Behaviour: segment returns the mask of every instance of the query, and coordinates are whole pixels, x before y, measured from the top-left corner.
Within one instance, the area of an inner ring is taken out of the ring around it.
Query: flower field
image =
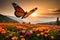
[[[16,25],[14,24],[14,26],[9,25],[7,26],[7,25],[0,25],[0,40],[60,40],[60,27],[59,26],[53,25],[52,27],[51,25],[42,25],[42,24],[38,24],[36,25],[36,24],[20,24],[20,25]],[[50,26],[51,26],[51,27]]]

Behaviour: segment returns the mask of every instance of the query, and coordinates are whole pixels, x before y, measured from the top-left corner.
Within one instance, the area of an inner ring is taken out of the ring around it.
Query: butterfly
[[[30,12],[25,12],[20,6],[15,3],[12,3],[13,6],[15,10],[14,15],[15,13],[15,16],[19,18],[20,17],[21,17],[23,18],[21,19],[26,18],[35,11],[38,9],[36,8],[35,8],[29,11]]]

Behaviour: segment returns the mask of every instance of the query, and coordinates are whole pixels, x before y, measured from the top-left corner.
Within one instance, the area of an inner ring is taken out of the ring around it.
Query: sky
[[[9,16],[15,16],[14,13],[15,10],[14,9],[12,5],[13,1],[14,2],[16,3],[26,11],[28,12],[32,9],[36,7],[38,8],[37,11],[36,11],[32,14],[37,14],[34,16],[30,15],[30,16],[24,19],[22,19],[23,21],[28,22],[36,23],[41,22],[52,21],[56,20],[56,17],[60,17],[60,0],[0,0],[0,14],[6,15]],[[42,19],[41,20],[41,18],[42,18]]]

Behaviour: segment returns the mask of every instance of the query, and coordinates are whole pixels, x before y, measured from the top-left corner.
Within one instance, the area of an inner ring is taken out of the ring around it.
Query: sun
[[[38,14],[35,13],[32,13],[30,16],[34,17]]]

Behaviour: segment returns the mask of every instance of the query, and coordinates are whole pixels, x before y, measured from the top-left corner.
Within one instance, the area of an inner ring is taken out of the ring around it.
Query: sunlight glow
[[[36,13],[32,13],[30,16],[34,17],[38,15]]]

